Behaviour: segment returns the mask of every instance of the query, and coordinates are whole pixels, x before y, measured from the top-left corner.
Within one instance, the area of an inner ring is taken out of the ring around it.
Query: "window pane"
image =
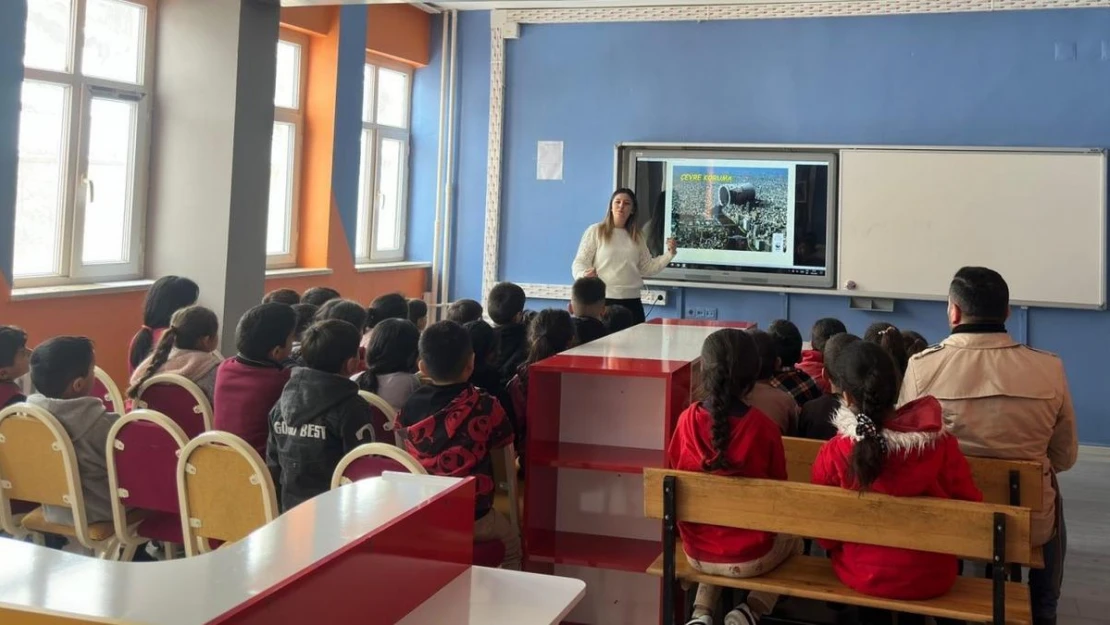
[[[300,66],[300,58],[301,50],[299,45],[288,41],[279,40],[277,47],[277,60],[275,90],[275,106],[283,108],[294,109],[299,108]]]
[[[130,255],[130,238],[137,103],[103,98],[92,98],[90,103],[88,151],[88,178],[91,184],[85,197],[86,201],[82,255],[82,263],[87,264],[128,262]]]
[[[82,53],[82,73],[86,75],[135,84],[141,83],[142,54],[145,44],[145,32],[146,10],[144,6],[120,0],[88,0],[86,7],[84,42]]]
[[[386,138],[381,141],[379,151],[379,181],[375,245],[376,249],[380,251],[395,250],[399,249],[399,226],[401,206],[401,198],[404,145],[402,141]]]
[[[15,234],[13,272],[15,276],[46,275],[58,273],[64,191],[66,120],[68,87],[24,80],[21,100]]]
[[[364,65],[364,79],[363,102],[363,122],[373,123],[374,117],[373,112],[374,108],[373,95],[373,90],[376,72],[376,67],[372,65]]]
[[[290,253],[290,239],[292,208],[292,175],[294,163],[295,125],[288,123],[278,122],[274,124],[272,146],[267,235],[267,255],[278,255]]]
[[[28,13],[24,62],[25,66],[58,71],[67,71],[72,30],[71,25],[71,0],[31,0],[28,4]]]
[[[406,127],[406,114],[408,96],[407,75],[396,71],[381,68],[379,72],[379,78],[377,101],[377,120],[379,124],[397,127]]]
[[[369,221],[371,208],[368,202],[368,195],[371,190],[367,186],[372,182],[373,132],[368,130],[363,130],[361,134],[360,163],[357,220],[356,227],[356,255],[359,260],[366,260],[369,256]]]

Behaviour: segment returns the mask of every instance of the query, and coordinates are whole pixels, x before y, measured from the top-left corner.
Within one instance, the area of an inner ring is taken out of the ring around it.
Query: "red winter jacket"
[[[802,352],[801,361],[796,364],[795,368],[800,370],[812,377],[819,387],[824,393],[831,393],[831,386],[825,374],[823,358],[823,353],[816,350],[806,350]]]
[[[752,478],[786,480],[787,476],[784,449],[779,426],[757,408],[749,408],[745,414],[731,417],[731,438],[726,453],[730,468],[713,474]],[[769,553],[774,543],[775,534],[766,532],[692,523],[680,522],[678,526],[685,553],[696,560],[713,563],[745,563],[759,558]],[[712,416],[700,403],[695,403],[680,415],[677,426],[667,451],[668,464],[672,468],[685,471],[703,472],[705,462],[716,457],[711,434]]]
[[[957,439],[944,431],[940,402],[931,396],[927,396],[904,405],[893,419],[885,423],[882,431],[888,450],[880,476],[870,487],[872,491],[900,497],[929,497],[976,501],[982,501],[982,494],[974,484],[968,463],[959,448]],[[835,572],[842,582],[858,592],[879,597],[903,600],[923,600],[943,595],[950,590],[957,577],[957,560],[955,556],[886,547],[822,540],[818,541],[830,554]],[[844,406],[832,417],[839,434],[821,448],[812,470],[812,483],[858,490],[858,485],[849,475],[850,457],[856,441],[857,416]]]

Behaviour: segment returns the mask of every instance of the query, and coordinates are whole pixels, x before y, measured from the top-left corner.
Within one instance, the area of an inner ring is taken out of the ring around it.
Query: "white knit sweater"
[[[615,227],[609,241],[603,241],[599,235],[599,224],[594,224],[585,231],[572,266],[572,274],[575,279],[582,278],[589,269],[594,269],[606,285],[606,296],[611,299],[638,299],[643,285],[643,278],[652,276],[663,270],[675,257],[669,252],[653,258],[642,237],[638,243],[634,242],[626,229]]]

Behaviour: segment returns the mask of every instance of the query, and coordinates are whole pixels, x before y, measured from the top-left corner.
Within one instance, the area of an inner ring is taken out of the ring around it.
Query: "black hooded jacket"
[[[270,427],[267,448],[267,463],[274,478],[283,512],[329,489],[332,474],[343,456],[358,445],[374,441],[371,408],[358,394],[358,385],[346,377],[299,366],[293,372],[270,416]]]

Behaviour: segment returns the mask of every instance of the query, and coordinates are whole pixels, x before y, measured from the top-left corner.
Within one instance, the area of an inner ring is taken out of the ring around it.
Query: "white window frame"
[[[289,269],[297,266],[297,258],[303,142],[305,122],[304,118],[307,90],[307,59],[309,52],[309,36],[282,28],[278,39],[299,46],[298,65],[298,91],[296,101],[297,109],[274,106],[274,124],[281,123],[292,124],[294,128],[289,189],[291,199],[287,207],[289,224],[288,253],[267,254],[266,269]]]
[[[59,240],[58,272],[54,274],[13,277],[15,288],[28,288],[103,281],[136,279],[142,277],[144,262],[143,244],[148,197],[151,111],[155,64],[156,0],[124,0],[146,8],[145,39],[139,76],[141,83],[136,85],[81,74],[87,0],[72,0],[70,46],[65,70],[48,70],[24,66],[23,82],[37,82],[67,87],[61,191],[62,209]],[[91,100],[94,96],[136,102],[135,134],[130,222],[125,242],[128,246],[127,262],[83,264],[82,259],[86,203],[90,193],[95,193],[95,187],[89,179],[87,149]]]
[[[361,264],[404,260],[407,229],[409,178],[409,158],[411,146],[411,120],[414,71],[412,67],[403,63],[391,61],[368,53],[364,64],[375,68],[373,84],[367,96],[370,100],[370,121],[363,120],[361,138],[363,154],[370,154],[369,162],[360,163],[363,187],[359,191],[358,219],[366,228],[364,245],[356,250],[356,262]],[[397,250],[378,250],[377,245],[377,215],[368,199],[378,197],[380,149],[383,139],[391,139],[403,142],[403,150],[400,161],[402,179],[399,202]],[[406,74],[406,91],[405,124],[403,128],[378,124],[376,120],[378,88],[378,67]],[[365,112],[366,102],[359,114]],[[367,144],[373,147],[367,151]]]

